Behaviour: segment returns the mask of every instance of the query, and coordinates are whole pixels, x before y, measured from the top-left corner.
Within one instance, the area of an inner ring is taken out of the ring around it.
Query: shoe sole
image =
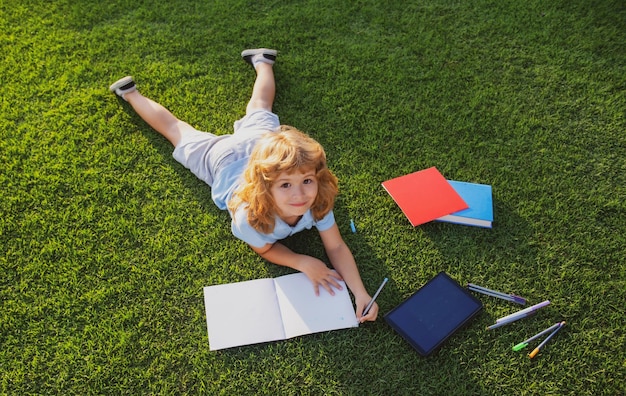
[[[250,63],[250,59],[254,56],[258,54],[262,54],[268,59],[275,61],[277,54],[277,50],[270,49],[264,48],[259,48],[257,49],[249,49],[245,50],[241,53],[241,57],[247,62]]]
[[[113,83],[109,88],[110,92],[116,93],[115,92],[118,88],[122,88],[127,85],[134,83],[132,76],[126,76]]]

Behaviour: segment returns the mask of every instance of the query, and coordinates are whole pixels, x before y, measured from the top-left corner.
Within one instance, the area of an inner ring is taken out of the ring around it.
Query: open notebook
[[[330,295],[324,288],[320,287],[320,295],[316,297],[312,284],[306,275],[300,272],[275,278],[267,278],[228,284],[203,287],[210,351],[251,344],[280,340],[313,333],[359,326],[358,321],[345,283],[341,282],[342,290],[335,289],[335,296]]]
[[[395,330],[411,345],[415,348],[420,355],[426,356],[432,353],[447,339],[477,314],[482,308],[482,303],[444,272],[440,272],[401,304],[385,315],[385,319],[391,327]]]

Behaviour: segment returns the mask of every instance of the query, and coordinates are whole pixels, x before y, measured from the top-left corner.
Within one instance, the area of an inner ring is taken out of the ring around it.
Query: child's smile
[[[314,171],[310,170],[302,173],[297,171],[290,173],[282,172],[272,186],[270,190],[276,204],[278,214],[282,220],[291,225],[295,225],[302,215],[310,209],[317,195],[318,189],[317,179]]]

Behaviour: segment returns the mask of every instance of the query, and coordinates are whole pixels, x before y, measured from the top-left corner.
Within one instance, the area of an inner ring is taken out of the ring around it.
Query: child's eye
[[[279,186],[282,188],[288,188],[292,185],[289,183],[284,183]]]
[[[309,184],[313,183],[313,179],[305,179],[303,183],[305,184]]]

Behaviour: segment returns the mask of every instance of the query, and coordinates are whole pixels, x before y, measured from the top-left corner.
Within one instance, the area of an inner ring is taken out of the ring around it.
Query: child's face
[[[318,192],[318,182],[314,170],[307,170],[303,172],[296,171],[292,173],[281,173],[270,189],[272,195],[277,206],[278,215],[289,224],[294,224],[305,213],[311,208]]]

